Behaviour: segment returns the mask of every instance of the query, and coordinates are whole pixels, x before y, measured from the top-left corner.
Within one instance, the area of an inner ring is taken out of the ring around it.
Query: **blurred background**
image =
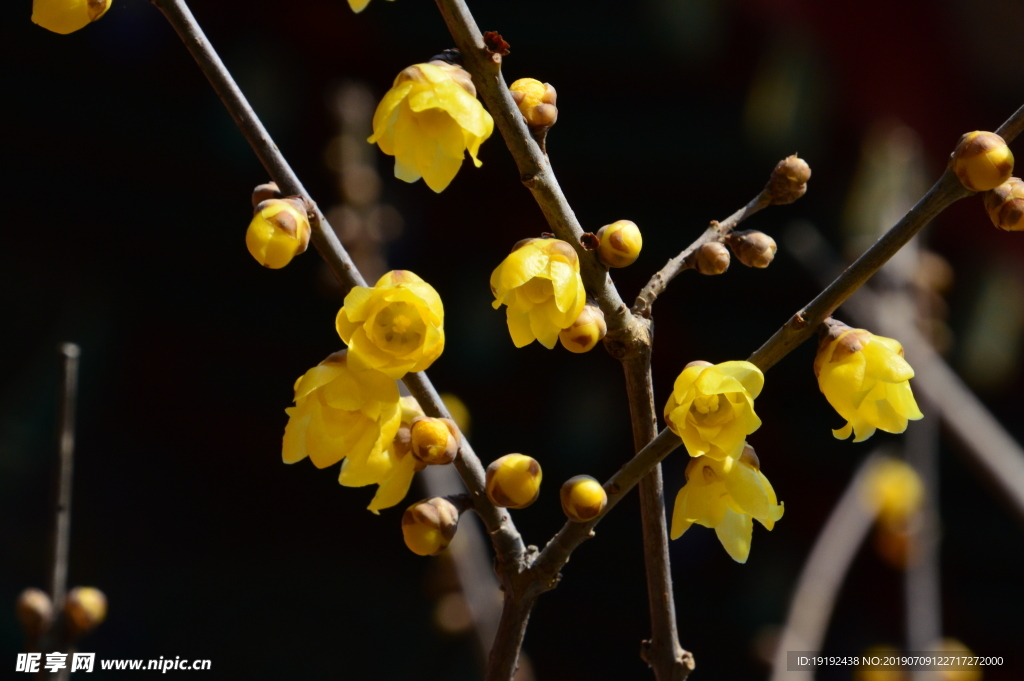
[[[30,0],[0,6],[0,76],[6,133],[0,139],[10,216],[0,260],[0,607],[26,587],[45,587],[58,342],[75,341],[82,349],[69,584],[99,586],[110,599],[109,619],[79,647],[102,658],[207,658],[212,678],[480,679],[475,643],[448,595],[457,588],[445,559],[420,559],[405,548],[398,525],[404,504],[375,517],[365,510],[374,490],[339,487],[336,470],[281,464],[280,445],[295,378],[341,346],[332,324],[342,298],[313,250],[279,272],[259,268],[243,245],[252,187],[269,179],[161,13],[144,0],[116,0],[104,19],[71,36],[54,35],[30,23]],[[1024,102],[1024,5],[1010,0],[859,2],[684,0],[470,3],[482,30],[498,29],[511,45],[505,78],[535,77],[558,88],[560,115],[547,146],[564,192],[587,230],[627,218],[639,224],[646,244],[637,264],[613,274],[627,301],[670,256],[757,194],[777,160],[796,151],[814,168],[807,195],[796,204],[768,209],[744,224],[778,239],[780,254],[766,271],[734,266],[719,278],[684,272],[656,304],[655,391],[659,408],[687,361],[744,359],[819,290],[815,278],[788,254],[782,235],[796,222],[820,228],[837,252],[856,254],[937,179],[962,132],[995,128]],[[564,523],[556,488],[573,474],[608,478],[632,452],[621,366],[600,349],[583,356],[510,343],[503,311],[491,310],[487,279],[515,241],[547,230],[498,133],[481,149],[482,169],[465,166],[443,195],[392,178],[392,160],[365,144],[365,159],[382,177],[374,215],[331,216],[367,269],[410,268],[435,286],[446,303],[447,351],[429,372],[439,390],[455,393],[471,408],[473,445],[485,463],[508,452],[526,452],[544,465],[541,500],[513,516],[528,543],[542,544]],[[795,581],[822,524],[861,460],[877,446],[902,440],[882,433],[863,444],[835,441],[829,430],[843,425],[816,388],[809,342],[772,369],[757,406],[764,425],[751,439],[787,513],[771,534],[758,526],[747,565],[733,563],[710,530],[696,526],[671,545],[681,644],[697,658],[696,679],[764,679]],[[358,16],[341,0],[194,0],[193,11],[315,200],[326,209],[342,202],[339,86],[358,80],[378,99],[399,71],[453,44],[432,2],[375,0]],[[1024,437],[1020,336],[1024,325],[1024,236],[995,231],[976,198],[948,209],[925,234],[928,245],[954,273],[941,289],[935,333],[950,361],[1018,441]],[[535,609],[525,645],[536,679],[653,679],[637,654],[649,628],[636,494],[601,524]],[[1003,655],[1007,664],[986,670],[984,679],[1024,679],[1019,612],[1024,599],[1024,529],[944,439],[940,453],[942,631],[981,655]],[[906,648],[901,560],[867,540],[851,565],[823,649],[855,654],[876,645]],[[9,666],[25,644],[11,607],[0,608],[0,661]],[[681,450],[664,463],[669,504],[684,481]],[[817,678],[850,678],[851,670],[832,670]]]

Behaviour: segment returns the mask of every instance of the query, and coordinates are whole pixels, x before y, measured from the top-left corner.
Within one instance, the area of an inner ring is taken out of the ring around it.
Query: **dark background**
[[[332,326],[340,301],[322,282],[322,264],[312,250],[281,271],[263,271],[244,250],[251,187],[268,178],[160,12],[142,0],[117,0],[105,18],[70,37],[51,34],[29,22],[30,0],[0,7],[0,77],[4,123],[0,146],[6,192],[0,272],[0,606],[45,581],[57,342],[72,339],[83,348],[70,583],[102,587],[111,601],[108,620],[81,645],[101,658],[208,658],[213,678],[476,679],[472,637],[443,635],[432,623],[438,562],[409,554],[398,531],[402,505],[375,517],[364,510],[373,490],[341,488],[332,470],[280,462],[280,443],[294,379],[341,345]],[[849,3],[683,0],[516,2],[472,2],[482,29],[498,29],[512,45],[505,78],[536,77],[558,87],[560,116],[547,147],[567,197],[588,230],[627,217],[644,232],[644,255],[614,276],[627,301],[665,260],[757,193],[777,159],[797,150],[815,169],[807,196],[792,206],[769,209],[748,224],[778,237],[793,219],[811,220],[839,244],[839,225],[866,134],[880,121],[899,121],[920,135],[928,184],[938,176],[959,134],[996,127],[1024,101],[1024,9],[1012,0],[884,1]],[[514,349],[502,313],[491,310],[487,278],[515,241],[547,229],[497,133],[482,149],[480,171],[467,164],[443,195],[391,178],[392,160],[378,153],[386,200],[402,212],[406,230],[389,251],[390,266],[414,270],[437,288],[446,304],[447,352],[429,371],[434,383],[471,404],[473,445],[486,462],[512,450],[532,454],[545,466],[545,494],[514,517],[528,542],[541,544],[564,522],[555,493],[562,480],[582,472],[606,479],[632,451],[622,369],[601,349],[581,357],[537,346]],[[696,526],[671,546],[681,641],[698,659],[694,679],[762,679],[769,673],[756,648],[784,618],[791,587],[823,521],[861,458],[890,436],[855,445],[830,436],[842,423],[818,392],[811,368],[814,346],[806,343],[770,372],[757,408],[765,426],[750,439],[788,512],[772,534],[757,528],[748,564],[731,561],[711,531]],[[433,2],[375,0],[357,17],[342,0],[195,0],[193,10],[285,154],[322,206],[339,198],[323,152],[335,129],[327,94],[341,81],[360,78],[381,96],[397,72],[452,45]],[[651,679],[637,652],[649,629],[636,498],[632,494],[575,555],[559,588],[539,601],[525,643],[538,679]],[[943,449],[942,480],[944,630],[982,655],[1005,655],[1008,666],[985,673],[990,680],[1024,678],[1020,648],[1024,533],[951,449]],[[773,266],[762,272],[738,265],[716,279],[686,272],[656,304],[655,390],[659,406],[687,361],[744,359],[817,291],[814,280],[782,248]],[[994,285],[996,301],[1017,300],[1023,236],[996,232],[974,198],[944,213],[930,233],[931,244],[953,264],[957,276],[950,294],[953,365],[967,368],[977,308]],[[825,651],[855,653],[875,644],[903,645],[902,577],[867,544],[852,568],[829,631]],[[1005,336],[1011,363],[978,392],[1016,437],[1023,436],[1018,311],[997,314],[1018,324]],[[11,608],[0,607],[0,664],[5,677],[24,644]],[[664,465],[670,502],[681,484],[685,457],[678,451]],[[1005,297],[993,282],[996,269],[1010,277]]]

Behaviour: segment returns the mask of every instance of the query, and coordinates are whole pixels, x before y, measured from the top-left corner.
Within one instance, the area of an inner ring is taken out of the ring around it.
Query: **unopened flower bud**
[[[586,522],[598,516],[607,505],[607,494],[600,483],[595,478],[585,475],[580,475],[569,479],[563,485],[560,491],[560,501],[564,513],[572,522]]]
[[[541,467],[533,458],[520,454],[510,454],[499,458],[490,464],[486,471],[486,490],[488,498],[495,506],[517,509],[522,509],[532,504],[538,498],[542,475]]]
[[[258,204],[246,234],[246,244],[250,253],[263,266],[274,269],[282,268],[290,262],[294,256],[306,251],[310,236],[310,227],[307,217],[304,202],[300,199],[293,197],[286,199],[269,199]]]
[[[951,164],[955,173],[965,187],[972,191],[985,191],[994,189],[1008,180],[1012,174],[1014,161],[1012,153],[1003,138],[993,132],[975,131],[961,137],[951,157]]]
[[[806,184],[811,176],[811,170],[808,164],[794,154],[784,159],[778,163],[773,171],[764,191],[773,205],[780,205],[794,202],[806,193]]]
[[[264,201],[271,199],[281,199],[285,197],[281,193],[277,184],[273,181],[259,185],[254,188],[251,199],[254,211],[258,205]]]
[[[636,224],[628,220],[620,220],[603,227],[596,233],[599,240],[598,257],[605,266],[618,268],[630,265],[638,258],[642,247],[642,239],[641,234]]]
[[[573,325],[561,331],[559,337],[561,344],[569,351],[575,353],[585,353],[594,348],[598,342],[604,338],[607,332],[607,327],[604,315],[597,305],[588,302]]]
[[[26,588],[19,596],[16,603],[16,613],[19,621],[29,639],[37,639],[49,630],[52,624],[54,615],[52,602],[47,593],[35,588]]]
[[[76,587],[68,593],[65,605],[65,613],[74,632],[79,635],[86,633],[94,629],[105,620],[107,609],[107,600],[103,592],[96,588],[90,587]]]
[[[32,21],[43,28],[61,34],[69,34],[82,28],[103,16],[110,7],[111,0],[34,0],[33,5]]]
[[[548,128],[556,123],[558,112],[556,106],[556,90],[550,85],[531,78],[523,78],[514,82],[509,88],[513,98],[531,129]]]
[[[773,261],[777,248],[776,242],[770,236],[755,230],[749,230],[730,233],[727,240],[728,245],[741,263],[748,267],[765,268]]]
[[[984,194],[984,204],[990,218],[995,226],[1006,231],[1024,231],[1024,182],[1020,178],[1012,177],[1007,181]]]
[[[713,241],[704,244],[694,251],[689,257],[693,263],[693,267],[703,274],[708,275],[716,275],[724,273],[728,269],[730,262],[730,257],[728,249],[721,242]]]
[[[411,451],[418,460],[429,465],[444,465],[452,462],[458,453],[460,442],[459,432],[453,421],[443,418],[435,418],[422,416],[414,419],[411,426]]]
[[[403,516],[401,522],[404,539],[407,546],[412,552],[422,556],[435,555],[446,549],[456,534],[459,512],[455,505],[445,498],[435,497],[427,500],[420,501],[408,507]]]

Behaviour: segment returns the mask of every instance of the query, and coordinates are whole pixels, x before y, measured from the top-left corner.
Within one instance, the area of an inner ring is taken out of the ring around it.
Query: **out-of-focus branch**
[[[184,0],[151,0],[162,11],[206,76],[268,173],[284,193],[299,195],[311,200],[298,178],[264,127],[196,21]],[[455,463],[474,501],[475,507],[495,541],[500,560],[518,564],[525,552],[523,542],[508,513],[493,506],[484,494],[484,473],[481,464],[467,441],[463,437],[461,453]],[[356,268],[322,213],[314,206],[310,219],[314,244],[346,292],[354,286],[365,286],[366,282]],[[425,375],[421,373],[406,375],[405,383],[428,415],[448,417],[448,412]]]
[[[1024,522],[1024,449],[1013,439],[934,349],[912,322],[915,317],[912,301],[900,293],[882,295],[863,288],[857,296],[847,301],[843,308],[857,324],[870,327],[901,342],[915,370],[912,386],[918,391],[940,412],[943,423],[962,446],[962,451],[1018,519]],[[817,231],[805,225],[796,233],[788,233],[786,241],[795,257],[820,279],[827,280],[838,267],[838,259]]]
[[[745,219],[771,204],[771,200],[767,191],[763,191],[746,205],[721,222],[713,221],[705,232],[654,275],[638,296],[633,307],[634,314],[640,314],[649,317],[654,301],[665,289],[670,281],[683,271],[690,268],[688,257],[706,243],[719,240],[731,231]]]
[[[809,671],[787,672],[787,651],[798,651],[812,657],[820,650],[838,593],[851,563],[870,529],[875,517],[864,502],[862,487],[881,457],[876,451],[862,463],[821,530],[799,577],[790,605],[788,617],[776,649],[770,681],[804,680],[810,678]]]

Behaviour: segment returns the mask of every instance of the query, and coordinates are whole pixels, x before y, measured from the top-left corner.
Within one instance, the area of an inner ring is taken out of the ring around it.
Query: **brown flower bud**
[[[607,505],[607,494],[600,483],[595,478],[585,475],[580,475],[569,479],[563,485],[560,491],[560,500],[563,511],[570,521],[577,522],[586,522],[598,516]]]
[[[961,137],[951,157],[951,166],[963,185],[971,191],[985,191],[994,189],[1008,180],[1012,173],[1014,160],[1011,152],[1002,137],[994,133],[982,131],[974,131]]]
[[[16,603],[16,614],[23,629],[29,639],[37,639],[49,630],[53,621],[54,611],[52,602],[47,593],[35,588],[26,588],[19,596]]]
[[[558,111],[556,105],[557,93],[551,85],[531,78],[524,78],[516,81],[510,86],[510,92],[520,111],[531,129],[546,129],[554,125],[557,120]]]
[[[1024,231],[1024,181],[1016,177],[1011,177],[1009,180],[984,194],[984,206],[990,218],[995,226],[1006,231]]]
[[[604,338],[607,332],[607,327],[604,314],[596,304],[588,302],[579,316],[572,326],[560,332],[559,337],[561,344],[568,350],[574,353],[585,353],[594,348],[598,342]]]
[[[740,262],[748,267],[763,268],[767,267],[773,260],[777,250],[776,242],[770,236],[755,230],[748,230],[730,233],[725,240]]]
[[[772,204],[777,205],[792,203],[805,194],[807,188],[806,184],[811,176],[811,170],[808,164],[794,154],[779,162],[773,171],[764,191]]]
[[[401,522],[404,540],[408,548],[415,553],[422,556],[435,555],[446,549],[456,534],[459,517],[459,512],[456,506],[445,498],[436,497],[420,501],[408,507],[403,516]]]
[[[688,258],[696,270],[705,275],[716,275],[724,273],[728,269],[730,262],[729,250],[721,243],[714,241],[705,243],[693,252]]]
[[[90,587],[76,587],[68,593],[64,609],[67,616],[69,625],[74,635],[82,635],[94,629],[105,620],[107,609],[107,600],[103,592],[96,588]]]
[[[458,454],[460,443],[460,435],[457,427],[451,419],[421,416],[414,419],[411,425],[411,450],[414,457],[428,465],[444,465],[452,462]]]

